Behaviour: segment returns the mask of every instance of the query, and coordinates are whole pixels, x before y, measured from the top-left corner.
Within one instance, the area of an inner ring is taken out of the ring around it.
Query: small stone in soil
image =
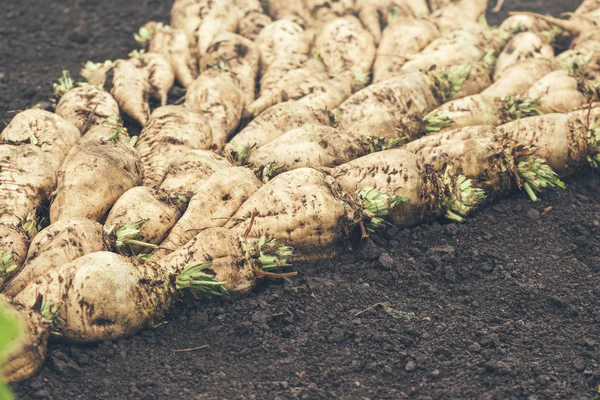
[[[468,347],[468,350],[474,353],[479,353],[481,350],[481,346],[479,343],[475,342]]]
[[[411,361],[408,361],[405,367],[405,370],[408,371],[414,371],[416,369],[416,365],[414,361],[410,360]]]

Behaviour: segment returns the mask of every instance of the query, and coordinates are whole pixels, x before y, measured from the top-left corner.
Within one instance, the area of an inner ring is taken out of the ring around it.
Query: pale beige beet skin
[[[254,194],[262,185],[251,170],[243,167],[231,167],[217,171],[198,184],[196,193],[191,199],[185,212],[172,229],[166,239],[161,243],[159,249],[153,254],[161,258],[184,245],[201,231],[213,227],[222,227],[228,222],[230,218],[248,198]]]
[[[53,170],[57,172],[68,152],[70,148],[74,146],[80,138],[81,134],[78,128],[71,122],[62,118],[58,115],[41,109],[30,109],[18,113],[5,128],[0,135],[0,139],[15,142],[36,144],[42,148],[52,166]],[[31,143],[33,139],[37,143]]]
[[[519,155],[517,150],[513,153],[516,148],[516,144],[495,134],[495,130],[491,127],[489,136],[485,136],[466,139],[455,139],[449,138],[436,146],[421,146],[417,143],[424,138],[415,141],[404,147],[407,151],[414,149],[414,153],[421,157],[423,161],[439,173],[443,174],[448,165],[453,166],[453,173],[463,175],[472,181],[474,186],[485,191],[487,198],[496,198],[505,194],[517,187],[515,176],[517,172],[515,165],[524,158],[514,159]]]
[[[368,74],[370,71],[375,57],[376,49],[374,40],[370,33],[365,29],[357,18],[353,16],[345,16],[336,18],[324,25],[315,40],[313,51],[317,53],[323,61],[332,76],[345,72]]]
[[[137,67],[137,62],[133,59],[128,60],[117,60],[114,64],[113,72],[114,70],[113,86],[110,93],[113,95],[122,111],[138,122],[141,126],[145,126],[148,120],[150,113],[149,100],[151,91],[151,87],[145,72]]]
[[[324,65],[316,59],[312,59],[305,55],[293,55],[277,59],[261,77],[261,88],[259,97],[251,104],[247,106],[244,112],[248,116],[256,116],[261,114],[271,107],[291,99],[303,84],[310,85],[312,81],[317,84],[326,82],[329,78],[329,76]]]
[[[369,146],[364,136],[352,135],[332,127],[313,125],[305,125],[305,126],[291,130],[272,141],[257,149],[251,151],[247,161],[254,167],[261,167],[273,163],[278,167],[278,173],[304,167],[318,168],[323,167],[332,167],[352,160],[370,152]]]
[[[394,77],[401,74],[401,67],[411,56],[417,54],[427,46],[427,45],[440,36],[440,33],[436,26],[430,21],[422,19],[408,18],[399,18],[388,25],[383,32],[381,41],[378,47],[373,69],[373,82],[377,83]],[[402,35],[403,40],[396,40]]]
[[[267,15],[262,12],[251,12],[244,17],[239,23],[237,33],[245,37],[250,40],[255,41],[255,40],[262,30],[272,22],[271,17]]]
[[[449,32],[458,29],[462,29],[467,22],[477,22],[486,12],[488,4],[488,0],[443,0],[431,8],[433,11],[431,16],[442,33]]]
[[[217,171],[234,166],[233,164],[225,158],[211,151],[201,150],[192,150],[182,157],[172,163],[160,187],[162,189],[169,192],[188,193],[196,193],[199,185],[202,185],[202,181]]]
[[[236,232],[220,227],[213,227],[202,231],[196,235],[183,246],[158,262],[167,270],[175,270],[180,269],[188,265],[192,265],[210,260],[212,264],[210,268],[214,273],[217,280],[226,283],[225,288],[233,298],[241,297],[251,291],[256,284],[258,279],[255,275],[252,262],[247,258],[242,246],[241,238]]]
[[[133,225],[142,221],[136,240],[154,245],[159,245],[182,215],[186,207],[185,197],[182,199],[179,195],[147,187],[141,186],[130,189],[119,198],[112,207],[106,219],[105,224],[106,228]],[[151,252],[150,247],[132,244],[127,247],[134,254]]]
[[[364,76],[357,75],[350,71],[346,71],[331,78],[326,80],[309,78],[298,87],[297,90],[290,95],[290,101],[297,101],[311,106],[315,108],[331,110],[336,108],[355,92],[363,88],[366,84],[366,80]]]
[[[236,76],[239,82],[239,86],[244,98],[244,105],[249,105],[254,101],[255,97],[256,81],[259,68],[260,53],[257,46],[253,41],[235,33],[227,32],[223,32],[218,34],[208,48],[201,60],[201,71],[211,68],[220,68],[220,66],[224,66]]]
[[[171,65],[167,59],[158,53],[148,52],[150,53],[144,53],[132,59],[136,64],[137,68],[142,70],[146,74],[146,78],[150,85],[151,97],[159,101],[162,106],[166,105],[169,90],[172,88],[175,80],[175,73]]]
[[[278,59],[284,58],[295,55],[308,55],[311,45],[310,38],[306,33],[302,25],[295,22],[289,19],[279,19],[266,26],[256,38],[255,43],[258,48],[260,55],[260,65],[261,73],[264,75],[271,65]]]
[[[0,193],[0,224],[14,225],[18,226],[25,221],[30,213],[35,213],[50,196],[56,186],[56,174],[51,163],[44,152],[38,146],[27,144],[20,144],[16,145],[0,143]]]
[[[106,143],[110,141],[120,144],[127,144],[130,139],[127,130],[118,125],[106,121],[100,125],[95,126],[86,132],[68,152],[58,172],[57,177],[59,180],[64,173],[62,166],[69,163],[70,160],[81,150],[93,145],[100,143]],[[119,126],[119,133],[116,132],[117,126]]]
[[[163,319],[165,313],[169,307],[172,291],[167,272],[157,265],[137,258],[129,258],[110,252],[95,252],[83,256],[48,272],[30,283],[14,298],[15,302],[30,309],[34,308],[40,299],[57,308],[56,323],[53,328],[63,339],[73,343],[91,343],[128,337],[145,328],[154,326]]]
[[[393,149],[370,154],[334,168],[331,172],[331,176],[349,193],[357,193],[369,186],[384,194],[391,196],[407,196],[409,200],[401,202],[389,212],[388,219],[399,227],[408,227],[438,218],[443,215],[446,209],[444,205],[445,195],[445,188],[438,175],[427,170],[421,158],[414,154],[401,149]]]
[[[173,160],[179,159],[192,150],[198,149],[203,150],[210,149],[212,145],[212,130],[206,118],[201,114],[195,112],[185,106],[169,105],[155,109],[151,115],[149,121],[140,134],[135,146],[141,158],[144,170],[143,186],[155,186],[161,184]]]
[[[200,75],[188,89],[186,95],[185,104],[194,111],[203,114],[208,119],[212,132],[213,144],[215,148],[219,149],[223,148],[228,138],[239,125],[244,107],[244,95],[240,88],[238,80],[230,73],[216,69],[211,69]]]
[[[27,284],[50,271],[86,254],[98,251],[109,250],[110,248],[104,234],[102,225],[94,221],[84,218],[75,218],[62,220],[43,229],[32,240],[24,265],[12,279],[7,282],[4,288],[5,295],[12,297],[16,296]]]
[[[127,144],[106,142],[102,143],[93,143],[82,149],[62,166],[55,198],[50,208],[50,216],[51,224],[66,218],[83,217],[98,221],[105,215],[116,200],[126,191],[131,188],[139,185],[143,174],[140,158],[136,151]]]
[[[187,88],[198,75],[198,64],[190,49],[190,44],[187,36],[184,31],[167,26],[155,32],[148,44],[148,52],[158,53],[164,57],[170,64],[173,69],[176,79],[183,87]]]
[[[404,73],[419,71],[429,71],[436,67],[437,69],[462,64],[470,64],[482,60],[486,53],[485,47],[487,43],[482,37],[478,35],[465,30],[452,31],[430,42],[423,50],[401,66],[400,71]]]
[[[208,48],[218,34],[224,32],[236,32],[240,21],[247,15],[253,12],[262,12],[262,6],[258,0],[214,0],[205,2],[207,7],[201,7],[202,19],[195,34],[197,38],[198,50],[201,60]]]
[[[490,86],[481,92],[482,95],[497,97],[501,97],[514,96],[523,94],[540,79],[549,73],[559,68],[557,64],[554,60],[539,58],[537,59],[531,59],[505,69],[497,80]]]
[[[91,85],[81,87],[75,87],[62,96],[55,109],[56,114],[73,123],[80,131],[83,134],[94,126],[102,124],[106,118],[113,116],[120,117],[119,105],[112,95],[99,87]]]
[[[527,98],[536,99],[540,111],[544,113],[565,113],[582,106],[588,103],[586,96],[580,92],[579,83],[575,77],[570,76],[569,72],[565,70],[558,70],[550,73],[538,81],[529,89],[525,95]]]
[[[302,26],[306,26],[312,18],[306,2],[303,0],[270,0],[268,3],[268,14],[276,21],[285,19],[293,21]]]
[[[587,129],[578,118],[564,114],[548,114],[539,116],[525,118],[499,126],[498,131],[505,134],[519,144],[535,146],[537,156],[545,159],[548,165],[560,176],[567,176],[586,165],[588,153],[588,136]]]
[[[47,349],[49,337],[49,329],[48,324],[38,312],[27,309],[19,305],[13,304],[7,299],[0,295],[0,307],[17,320],[20,326],[21,334],[9,344],[0,363],[0,374],[7,383],[23,381],[32,377],[40,370],[43,365],[47,355]]]
[[[368,86],[354,94],[338,107],[333,113],[338,119],[337,127],[352,134],[378,137],[395,138],[407,137],[410,141],[424,134],[421,119],[424,115],[452,97],[454,89],[444,77],[434,72],[430,73],[415,72],[410,74],[404,74],[392,79]]]
[[[0,251],[8,252],[12,253],[13,263],[19,268],[22,266],[25,260],[30,243],[30,239],[27,233],[17,226],[0,224]],[[0,289],[3,285],[3,279],[10,278],[13,274],[6,276],[3,271],[0,275],[4,275],[4,278],[0,277]]]
[[[400,17],[425,18],[430,14],[426,0],[357,0],[355,6],[358,16],[363,24],[373,37],[376,43],[379,44],[382,38],[382,25],[390,24],[390,10],[394,10]]]
[[[275,139],[288,131],[308,124],[312,124],[328,126],[331,125],[332,115],[328,110],[320,109],[312,107],[306,104],[295,102],[285,102],[269,108],[253,120],[241,131],[230,140],[225,147],[226,153],[234,153],[245,147],[254,145],[256,149]]]
[[[248,228],[253,212],[257,212],[248,237],[257,238],[266,235],[294,248],[293,260],[315,261],[333,258],[342,249],[352,226],[360,220],[361,216],[347,201],[346,194],[332,179],[322,172],[308,168],[301,168],[281,174],[263,186],[242,205],[225,226],[242,236]]]
[[[513,37],[507,44],[498,57],[496,62],[494,74],[494,80],[497,80],[506,69],[521,62],[534,58],[554,59],[554,50],[552,46],[546,42],[542,36],[532,32],[522,32]]]

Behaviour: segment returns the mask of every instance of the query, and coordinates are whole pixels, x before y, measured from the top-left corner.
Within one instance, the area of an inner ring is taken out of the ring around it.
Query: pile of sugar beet
[[[436,219],[464,220],[476,206],[523,189],[533,201],[547,188],[565,187],[560,178],[600,165],[600,17],[600,0],[586,0],[567,19],[517,12],[495,28],[485,23],[486,0],[269,0],[175,0],[170,26],[149,21],[135,36],[142,48],[117,61],[87,62],[81,72],[86,82],[74,82],[66,70],[55,85],[55,113],[36,108],[18,112],[0,135],[0,315],[18,322],[21,329],[1,356],[3,380],[12,382],[31,378],[44,363],[49,339],[83,344],[118,339],[160,324],[175,300],[188,290],[191,298],[244,297],[261,280],[293,276],[293,261],[322,261],[348,250],[352,240],[367,240],[370,233],[390,224],[405,228]],[[185,96],[169,105],[167,94],[176,83],[185,89]],[[130,135],[123,121],[141,126],[140,135]],[[557,43],[568,44],[568,49],[557,54]]]

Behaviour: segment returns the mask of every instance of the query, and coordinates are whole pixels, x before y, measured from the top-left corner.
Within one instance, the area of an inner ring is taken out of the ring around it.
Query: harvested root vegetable
[[[192,197],[184,214],[173,227],[168,236],[160,245],[159,249],[152,255],[160,258],[180,248],[200,232],[209,228],[224,226],[245,201],[257,191],[262,185],[251,170],[243,167],[232,167],[219,170],[200,182],[197,186],[197,191]]]
[[[240,89],[242,91],[245,105],[251,104],[255,98],[256,80],[259,68],[260,54],[256,45],[249,39],[231,32],[223,32],[218,34],[208,48],[201,60],[201,70],[203,71],[209,68],[222,68],[234,74],[238,80]]]
[[[213,0],[215,1],[201,2],[206,4],[206,9],[200,11],[202,18],[200,23],[196,32],[198,45],[198,51],[201,61],[208,49],[215,39],[217,35],[223,32],[236,32],[240,21],[247,15],[253,12],[262,12],[262,6],[258,0]]]
[[[111,93],[118,103],[121,110],[135,120],[142,126],[146,126],[150,113],[149,99],[151,91],[151,87],[143,70],[138,69],[133,58],[128,60],[117,60],[114,64],[114,72],[113,85]]]
[[[493,62],[486,57],[484,60],[470,64],[469,72],[459,90],[453,93],[451,97],[453,99],[458,99],[480,93],[491,85],[492,83],[491,73],[493,68]]]
[[[476,22],[486,15],[488,0],[453,0],[451,1],[443,0],[443,6],[439,7],[440,3],[431,9],[435,11],[430,15],[442,33],[444,33],[463,28],[466,22]]]
[[[531,32],[522,32],[513,37],[508,43],[497,59],[494,74],[494,81],[501,77],[503,72],[508,68],[531,58],[554,59],[554,48],[549,44],[538,34]]]
[[[383,32],[382,38],[379,44],[373,68],[373,82],[377,83],[394,77],[401,74],[401,68],[408,59],[417,54],[440,35],[439,30],[431,21],[423,19],[407,18],[397,18],[388,25]],[[401,36],[404,40],[397,40]]]
[[[184,194],[170,193],[163,190],[140,186],[132,188],[119,197],[111,209],[105,221],[105,227],[120,227],[124,226],[133,227],[138,230],[135,239],[128,242],[130,252],[136,254],[156,247],[163,241],[171,229],[183,214],[187,205],[188,199]]]
[[[80,71],[80,75],[87,81],[88,85],[92,85],[101,88],[103,88],[108,79],[108,74],[112,71],[113,65],[113,61],[107,60],[103,63],[95,63],[91,61],[87,61],[83,68]]]
[[[553,171],[540,159],[534,155],[536,149],[529,146],[520,146],[507,136],[498,134],[493,127],[479,126],[419,139],[406,145],[403,149],[413,152],[418,155],[435,170],[441,173],[450,165],[456,173],[464,176],[472,181],[475,186],[484,190],[488,198],[496,198],[515,188],[524,189],[533,201],[537,200],[536,192],[540,192],[549,187],[560,187],[564,189],[564,185]]]
[[[493,84],[481,92],[482,95],[493,97],[504,97],[521,95],[527,91],[537,81],[558,68],[558,66],[554,60],[538,58],[540,59],[533,59],[517,64],[505,69],[502,74],[498,77]]]
[[[160,188],[168,192],[183,193],[196,193],[198,187],[202,181],[217,171],[234,166],[233,164],[225,158],[211,151],[203,150],[192,150],[177,160],[173,161],[168,170],[163,181],[160,185]]]
[[[300,25],[305,26],[312,21],[311,15],[305,0],[268,0],[268,14],[272,17],[274,21],[283,20],[290,20]]]
[[[269,172],[275,172],[279,173],[305,167],[317,168],[322,167],[331,167],[348,162],[371,152],[379,150],[383,147],[394,145],[385,143],[378,144],[378,139],[361,135],[357,136],[348,134],[340,130],[331,127],[314,125],[307,125],[289,131],[281,136],[259,148],[250,152],[248,162],[254,167],[267,169],[262,176],[269,177]]]
[[[357,0],[355,6],[359,17],[365,27],[373,37],[376,44],[380,43],[382,37],[381,22],[385,24],[390,23],[399,16],[407,18],[426,18],[429,14],[429,9],[425,0],[418,0],[414,1],[408,0]]]
[[[136,148],[141,158],[144,172],[144,178],[142,182],[144,186],[156,186],[161,184],[172,162],[186,154],[191,150],[206,150],[212,147],[212,132],[207,120],[203,115],[195,112],[184,106],[169,105],[155,109],[151,115],[147,125],[143,129],[136,144]]]
[[[172,67],[166,59],[157,53],[141,53],[127,60],[117,60],[114,64],[113,86],[111,92],[124,112],[144,127],[147,123],[150,112],[149,98],[152,97],[160,101],[162,106],[166,105],[168,92],[173,85],[175,77]]]
[[[573,13],[577,15],[582,14],[587,14],[591,12],[596,11],[600,8],[600,0],[583,0],[582,2]]]
[[[238,27],[238,33],[248,39],[254,41],[265,27],[272,23],[272,19],[267,15],[262,12],[252,12],[247,15],[239,22]]]
[[[510,15],[527,15],[539,18],[547,22],[555,25],[569,33],[574,37],[581,35],[582,33],[591,31],[600,28],[600,19],[598,14],[600,14],[600,9],[583,14],[571,14],[571,18],[569,20],[565,20],[550,16],[528,12],[515,12]]]
[[[327,21],[337,17],[354,14],[354,0],[339,0],[335,1],[321,0],[305,0],[307,7],[314,19],[322,21]]]
[[[184,31],[177,29],[155,22],[149,22],[143,26],[135,37],[137,42],[144,46],[149,53],[157,53],[164,57],[170,64],[179,83],[186,88],[194,81],[198,74],[198,67],[196,58],[192,54],[188,37]]]
[[[46,155],[48,160],[52,165],[53,170],[57,172],[71,147],[73,147],[81,136],[79,129],[71,122],[55,114],[39,109],[29,109],[17,114],[0,134],[0,139],[16,143],[28,143],[40,146],[43,151]]]
[[[369,195],[373,190],[389,199],[389,206],[384,208],[388,214],[384,216],[399,227],[408,227],[444,216],[452,220],[459,221],[474,207],[482,202],[485,196],[480,189],[473,188],[470,181],[462,176],[454,177],[447,170],[442,174],[429,170],[421,158],[414,154],[402,149],[393,149],[370,154],[334,168],[330,174],[348,193],[356,193],[363,199],[373,198]]]
[[[346,132],[371,136],[389,138],[402,138],[413,139],[421,135],[425,132],[421,122],[423,115],[451,98],[454,92],[459,91],[471,69],[466,66],[458,66],[447,71],[443,70],[426,73],[417,72],[402,75],[392,79],[368,86],[353,95],[334,111],[337,121],[337,127]]]
[[[428,3],[431,10],[435,12],[436,11],[451,4],[453,0],[427,0]]]
[[[45,153],[37,146],[29,144],[16,144],[0,143],[0,200],[0,224],[19,226],[25,222],[31,214],[35,214],[44,202],[48,200],[56,185],[56,174],[51,163]]]
[[[14,275],[21,267],[25,260],[30,243],[30,238],[25,230],[13,225],[6,225],[0,224],[0,289],[8,279]]]
[[[186,35],[190,44],[190,48],[193,49],[192,54],[197,54],[197,38],[196,33],[201,23],[206,7],[205,2],[196,0],[175,0],[170,13],[170,24],[172,28],[183,31]]]
[[[593,133],[588,132],[587,128],[577,119],[565,114],[547,114],[539,116],[526,118],[511,122],[498,127],[499,131],[523,146],[534,146],[536,156],[546,160],[547,164],[560,176],[566,176],[583,167],[589,162],[593,162],[595,154],[596,139]]]
[[[0,319],[3,331],[3,346],[8,345],[2,351],[3,357],[0,361],[0,376],[7,382],[19,382],[32,377],[40,370],[46,358],[49,335],[49,324],[42,315],[32,310],[28,310],[21,306],[10,303],[7,299],[0,295]]]
[[[172,88],[175,80],[175,73],[168,60],[158,53],[147,52],[143,52],[136,55],[132,58],[138,69],[144,72],[149,83],[151,91],[150,93],[153,98],[159,101],[162,106],[166,105],[169,90]]]
[[[331,258],[339,253],[350,231],[350,227],[360,220],[361,216],[347,200],[347,196],[330,176],[314,169],[302,168],[281,174],[263,186],[242,205],[225,226],[241,235],[247,232],[250,238],[259,238],[264,235],[294,247],[294,260],[317,261]]]
[[[578,76],[596,72],[600,70],[600,41],[592,40],[585,40],[556,56],[557,63],[563,68],[567,70],[572,74]]]
[[[16,270],[13,278],[7,281],[3,291],[6,296],[13,297],[22,291],[26,285],[43,275],[63,265],[87,254],[99,251],[112,251],[122,253],[128,252],[129,247],[139,243],[141,236],[138,224],[109,226],[105,228],[100,224],[86,218],[73,218],[59,221],[47,227],[39,232],[32,241],[23,267]]]
[[[119,122],[115,117],[109,117],[100,125],[95,126],[86,132],[72,148],[68,152],[58,172],[57,176],[58,180],[64,172],[62,166],[69,163],[72,158],[81,150],[87,148],[88,146],[100,143],[112,142],[114,143],[125,144],[129,143],[130,139],[128,132]]]
[[[106,91],[96,86],[90,85],[85,86],[70,88],[60,99],[56,106],[55,113],[65,119],[73,123],[79,130],[82,134],[93,127],[103,123],[106,118],[113,116],[119,117],[120,113],[119,106],[116,100]]]
[[[204,260],[211,260],[211,264],[206,266],[206,272],[211,274],[216,282],[223,283],[224,292],[235,298],[248,294],[263,276],[280,277],[294,275],[296,273],[286,274],[275,274],[271,272],[287,265],[287,260],[292,254],[293,249],[289,247],[280,245],[277,241],[268,240],[264,237],[257,239],[250,239],[242,237],[235,232],[228,229],[218,227],[203,230],[182,247],[159,262],[166,270],[177,270],[186,265],[206,265]]]
[[[328,110],[336,108],[357,91],[365,87],[368,81],[368,76],[347,71],[331,78],[326,80],[309,78],[298,87],[296,91],[291,94],[290,100],[300,102],[315,108]]]
[[[239,88],[239,82],[234,75],[220,69],[211,69],[200,75],[188,89],[186,96],[185,104],[194,111],[205,115],[209,122],[212,132],[213,146],[218,149],[222,148],[225,144],[228,138],[239,125],[244,105],[244,94]]]
[[[584,105],[588,103],[587,97],[580,91],[580,86],[577,79],[569,74],[569,71],[563,70],[557,70],[547,75],[534,84],[525,95],[526,98],[535,99],[539,110],[543,113],[565,113]]]
[[[346,72],[350,72],[356,74],[369,74],[375,57],[376,50],[375,43],[370,33],[365,29],[357,18],[353,16],[347,16],[334,19],[323,26],[316,38],[313,51],[322,59],[330,74],[334,76]]]
[[[524,99],[512,97],[502,98],[492,97],[479,94],[454,100],[444,104],[424,117],[423,121],[427,132],[437,132],[446,129],[455,129],[468,126],[481,125],[487,125],[496,126],[524,117],[541,114],[542,112],[538,107],[538,103],[527,96]]]
[[[536,17],[529,15],[518,14],[510,16],[499,25],[498,30],[501,32],[505,32],[512,36],[522,32],[532,32],[541,35],[551,35],[546,39],[552,39],[557,34],[559,30],[553,29],[553,25]],[[551,42],[553,40],[547,40],[547,42]]]
[[[585,126],[588,127],[593,126],[594,122],[600,118],[600,103],[596,102],[593,102],[577,108],[569,112],[568,115],[569,115],[576,119]]]
[[[434,40],[419,53],[413,56],[411,60],[404,63],[399,70],[403,73],[422,71],[429,71],[435,68],[440,68],[453,66],[461,64],[470,64],[482,60],[486,54],[485,46],[488,44],[480,36],[464,30],[456,30]]]
[[[171,303],[171,299],[177,289],[185,287],[190,287],[218,293],[222,283],[217,283],[210,275],[197,273],[191,266],[182,266],[178,271],[169,271],[158,265],[139,258],[129,258],[110,252],[95,252],[81,257],[50,271],[31,282],[14,299],[15,303],[23,305],[28,309],[36,309],[40,301],[52,310],[53,333],[60,335],[62,339],[76,343],[91,343],[128,337],[145,328],[153,327],[162,320]]]
[[[248,117],[257,116],[269,108],[285,101],[289,100],[290,95],[297,92],[303,83],[308,85],[312,82],[322,83],[328,80],[329,76],[324,65],[319,60],[311,59],[304,55],[295,55],[276,60],[261,78],[261,88],[259,97],[253,103],[246,107],[245,114]]]
[[[286,19],[277,20],[265,27],[258,36],[255,41],[260,53],[260,68],[263,75],[276,60],[295,55],[308,55],[311,45],[310,38],[301,25],[293,21]]]
[[[297,102],[288,102],[276,105],[268,109],[252,121],[226,145],[225,149],[228,154],[231,154],[241,162],[247,158],[248,153],[251,148],[258,148],[275,139],[290,130],[310,124],[324,125],[330,126],[332,117],[329,111],[312,107],[309,105]]]
[[[50,216],[51,224],[63,219],[81,217],[99,221],[123,193],[133,187],[138,186],[143,175],[141,161],[136,151],[127,143],[114,142],[110,141],[91,143],[81,149],[64,163],[59,174],[56,196],[50,207]],[[121,126],[115,126],[117,136]]]

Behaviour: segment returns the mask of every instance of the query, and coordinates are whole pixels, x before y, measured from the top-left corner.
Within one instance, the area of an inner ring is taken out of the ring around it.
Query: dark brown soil
[[[568,191],[547,193],[542,202],[533,205],[522,194],[483,208],[463,224],[433,224],[402,231],[391,229],[334,262],[298,266],[299,278],[264,284],[251,297],[232,303],[180,303],[163,326],[122,341],[91,346],[51,345],[49,359],[39,376],[13,387],[19,399],[182,399],[365,398],[588,399],[600,397],[600,186],[598,177],[588,172],[568,181]],[[84,61],[120,57],[135,46],[132,33],[148,19],[168,20],[169,0],[45,1],[3,1],[0,5],[0,129],[12,116],[11,112],[49,99],[52,82],[64,67],[76,72]],[[575,1],[505,1],[504,10],[528,9],[555,15],[575,9]],[[182,352],[172,351],[204,346],[208,347]],[[488,18],[496,23],[504,14]]]

